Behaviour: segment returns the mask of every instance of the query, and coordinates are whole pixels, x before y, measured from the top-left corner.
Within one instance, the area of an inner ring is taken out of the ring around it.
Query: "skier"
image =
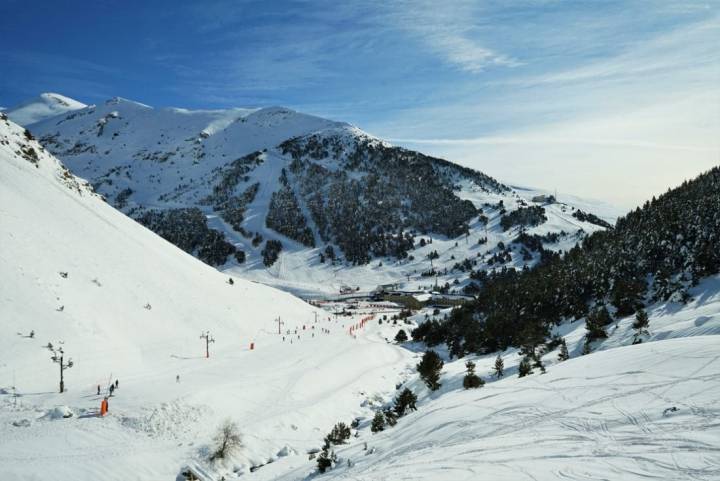
[[[115,385],[115,389],[118,389],[119,385],[119,382],[116,378]]]
[[[109,387],[109,392],[110,396],[112,396],[115,388],[113,383]]]
[[[100,385],[97,385],[97,394],[99,397],[101,389]]]
[[[34,330],[31,330],[30,334],[29,335],[29,336],[31,339],[34,338],[35,333]]]
[[[180,377],[178,373],[176,376],[176,383],[179,383],[180,381]]]

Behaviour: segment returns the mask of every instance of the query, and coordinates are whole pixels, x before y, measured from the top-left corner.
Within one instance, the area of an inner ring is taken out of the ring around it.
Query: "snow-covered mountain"
[[[511,346],[497,352],[451,359],[446,345],[434,346],[445,360],[438,391],[430,391],[414,371],[424,344],[387,342],[402,328],[409,331],[426,320],[442,321],[450,310],[422,309],[404,320],[400,309],[385,303],[330,304],[325,311],[271,288],[221,274],[168,243],[103,202],[86,183],[69,172],[24,130],[0,115],[0,271],[0,466],[10,479],[182,479],[187,466],[204,481],[227,479],[282,480],[313,479],[496,479],[717,479],[720,447],[716,402],[720,393],[720,357],[716,354],[720,320],[720,280],[708,270],[689,290],[690,303],[658,299],[645,307],[650,321],[641,345],[631,345],[637,337],[633,315],[617,316],[604,338],[593,343],[593,352],[584,356],[586,319],[554,324],[545,348],[536,351],[547,372],[517,378],[520,349]],[[537,215],[528,197],[541,194],[532,191],[488,192],[473,186],[456,190],[480,206],[502,200],[504,205],[486,209],[489,243],[508,235],[505,226]],[[393,399],[406,387],[418,395],[417,410],[399,418],[396,426],[375,434],[369,429],[374,413],[393,407]],[[220,462],[208,461],[213,436],[226,416],[238,423],[243,446]],[[327,473],[319,475],[313,455],[334,424],[355,422],[351,438],[332,448],[336,455]],[[551,232],[578,218],[568,204],[544,204],[546,221],[538,226]],[[75,362],[65,373],[66,393],[57,394],[58,366],[50,359],[49,341]],[[442,246],[439,258],[456,254],[465,241],[434,236],[431,244],[411,250],[409,255]],[[472,360],[487,385],[477,390],[462,389],[465,362]],[[110,415],[96,415],[111,380],[119,378],[119,389],[110,399]],[[668,205],[680,208],[695,198],[677,194],[655,202],[658,210]],[[547,347],[560,336],[565,339],[571,360],[558,362],[558,346]],[[204,358],[205,345],[198,335],[209,328],[215,339],[209,360]],[[505,362],[505,378],[497,379],[490,375],[498,353]],[[712,190],[715,184],[706,181],[699,185]]]
[[[603,228],[616,217],[610,208],[593,216],[572,204],[576,199],[557,201],[548,193],[508,187],[486,175],[443,160],[393,146],[350,125],[299,113],[285,108],[190,111],[182,109],[157,109],[119,98],[36,123],[31,128],[42,144],[78,175],[88,179],[111,204],[212,266],[303,294],[317,291],[336,292],[343,283],[369,290],[380,284],[404,282],[409,289],[437,282],[459,290],[468,284],[468,271],[507,265],[520,266],[537,261],[538,250],[513,242],[520,231],[539,236],[538,243],[554,250],[567,250],[587,233]]]
[[[273,319],[274,314],[263,314],[265,304],[271,303],[285,315],[306,315],[311,312],[311,307],[292,296],[271,288],[238,279],[233,286],[227,283],[228,278],[193,258],[104,203],[85,181],[74,176],[21,128],[4,117],[0,122],[0,173],[0,197],[3,208],[2,290],[3,316],[9,329],[25,331],[37,320],[36,331],[49,339],[86,335],[100,352],[109,344],[123,350],[125,342],[143,351],[145,337],[127,339],[126,332],[145,332],[150,336],[166,336],[184,343],[193,343],[201,329],[227,330],[247,339],[261,326]],[[101,312],[104,322],[98,326],[92,319]],[[110,368],[99,358],[95,367]],[[206,300],[201,307],[196,303],[198,299]]]
[[[286,457],[307,459],[297,455],[316,444],[319,433],[341,417],[369,414],[374,393],[390,392],[412,354],[387,343],[378,332],[358,338],[348,335],[347,328],[361,318],[335,316],[276,289],[223,274],[192,257],[103,202],[85,180],[75,177],[24,130],[0,114],[0,391],[0,465],[5,476],[16,480],[57,479],[173,479],[185,464],[208,465],[207,451],[219,425],[227,416],[241,425],[243,448],[223,470],[249,474],[251,467]],[[50,357],[62,347],[65,363],[74,362],[64,373],[65,393],[58,393],[59,367]],[[99,417],[100,403],[115,379],[120,387],[110,399],[109,416]],[[200,334],[208,331],[214,340],[206,360],[206,345]]]
[[[37,97],[26,101],[16,106],[3,110],[13,122],[23,126],[27,126],[41,121],[50,118],[87,107],[86,105],[68,97],[55,93],[42,93]]]

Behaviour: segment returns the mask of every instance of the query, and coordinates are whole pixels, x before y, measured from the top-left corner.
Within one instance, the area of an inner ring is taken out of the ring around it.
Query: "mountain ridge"
[[[157,109],[125,99],[115,98],[100,104],[48,119],[31,126],[41,142],[80,176],[90,179],[95,189],[111,204],[212,265],[265,282],[305,274],[295,268],[289,272],[275,262],[303,263],[304,267],[336,286],[345,282],[321,266],[326,259],[349,267],[366,266],[375,260],[388,267],[362,281],[363,289],[387,281],[410,280],[409,271],[421,282],[422,259],[432,254],[416,252],[422,235],[427,241],[449,239],[474,236],[473,242],[486,237],[490,220],[533,203],[531,194],[517,192],[485,174],[448,161],[392,145],[347,123],[324,119],[282,107],[196,111],[174,108]],[[576,242],[575,236],[608,226],[571,217],[574,206],[556,202],[561,227],[556,232],[563,240],[553,248],[566,250]],[[481,255],[509,261],[517,254],[519,266],[532,260],[532,254],[504,250],[516,236],[515,230],[501,229],[494,244],[488,244]],[[458,261],[477,262],[478,252],[455,252],[442,260],[444,284],[460,280],[459,290],[469,283],[459,270],[446,274]],[[192,227],[194,240],[181,241],[182,233],[171,225],[177,221]],[[546,235],[548,229],[519,225]],[[541,211],[553,202],[534,202]],[[540,197],[555,202],[553,196]]]
[[[76,100],[56,93],[46,92],[32,99],[27,100],[17,105],[4,110],[5,114],[12,120],[18,124],[23,126],[27,126],[60,115],[87,107],[87,105]]]

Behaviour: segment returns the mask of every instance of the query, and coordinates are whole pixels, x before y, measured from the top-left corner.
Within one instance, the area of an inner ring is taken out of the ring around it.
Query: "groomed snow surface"
[[[580,356],[584,325],[581,321],[560,326],[573,359],[557,364],[557,351],[544,356],[547,372],[517,379],[518,354],[512,349],[503,353],[507,377],[497,380],[489,378],[495,355],[471,356],[487,384],[478,390],[464,391],[461,386],[465,359],[446,362],[439,391],[430,394],[413,372],[423,350],[421,346],[388,342],[401,327],[408,330],[433,310],[414,315],[411,325],[378,322],[381,312],[351,336],[347,329],[380,308],[360,303],[350,317],[334,312],[348,305],[315,307],[274,289],[221,274],[195,260],[103,203],[14,125],[0,120],[0,360],[0,468],[6,480],[173,480],[187,464],[209,480],[231,479],[476,480],[625,479],[720,480],[720,278],[708,279],[693,290],[694,301],[686,306],[662,303],[650,308],[650,337],[642,344],[632,346],[631,317],[608,328],[610,338],[588,355]],[[335,422],[361,418],[358,435],[336,450],[340,461],[326,474],[318,475],[306,452],[318,447]],[[368,428],[373,412],[396,396],[398,384],[419,394],[418,411],[401,418],[396,426],[373,436]],[[228,461],[210,464],[206,454],[218,425],[227,417],[239,424],[244,446]],[[75,364],[65,372],[66,393],[57,393],[59,366],[51,361],[47,343],[62,347]],[[96,415],[109,384],[120,380],[106,417]],[[205,359],[201,330],[214,335],[210,359]],[[29,146],[38,152],[37,166],[16,153]],[[276,317],[284,322],[278,335]]]

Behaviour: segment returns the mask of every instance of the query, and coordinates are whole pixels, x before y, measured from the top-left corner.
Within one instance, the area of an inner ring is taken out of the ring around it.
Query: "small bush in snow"
[[[463,379],[463,386],[465,389],[478,388],[484,385],[484,381],[480,377],[475,374],[475,368],[476,366],[474,362],[468,361],[466,365],[467,372]]]
[[[241,436],[237,423],[229,419],[227,419],[222,423],[217,432],[214,439],[214,445],[210,457],[210,461],[215,461],[219,459],[224,459],[242,446]]]
[[[395,341],[399,343],[405,342],[409,339],[406,333],[403,329],[400,329],[396,335],[395,337]]]

